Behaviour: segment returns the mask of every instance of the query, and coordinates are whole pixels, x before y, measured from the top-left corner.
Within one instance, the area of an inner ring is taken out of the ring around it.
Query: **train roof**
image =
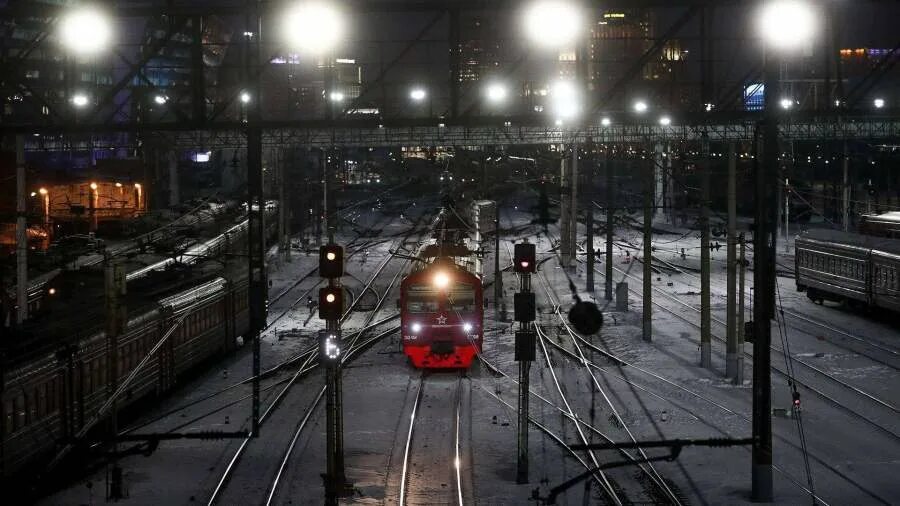
[[[895,211],[879,214],[874,214],[862,215],[861,218],[863,221],[885,223],[893,223],[900,224],[900,211]]]
[[[811,229],[802,232],[799,237],[802,239],[807,239],[829,243],[835,243],[880,251],[900,255],[900,240],[864,235],[860,234],[827,229]]]
[[[423,278],[429,276],[435,269],[444,269],[453,271],[456,276],[471,278],[469,280],[480,280],[478,276],[459,265],[452,259],[452,258],[442,257],[426,265],[421,269],[407,275],[403,280],[402,284],[406,284],[412,282],[417,282]]]
[[[105,276],[103,269],[83,268],[77,270],[63,271],[45,285],[46,289],[54,288],[54,295],[44,294],[46,306],[38,315],[26,321],[20,329],[7,332],[0,341],[0,347],[6,361],[17,362],[38,354],[51,352],[65,345],[76,343],[104,330],[106,323]],[[143,278],[128,283],[126,294],[121,303],[126,308],[129,321],[144,314],[148,314],[158,309],[160,305],[176,307],[185,301],[180,295],[195,294],[196,288],[210,286],[222,273],[222,269],[213,262],[205,262],[191,268],[175,269],[159,272],[155,271]],[[244,268],[234,269],[234,274]]]

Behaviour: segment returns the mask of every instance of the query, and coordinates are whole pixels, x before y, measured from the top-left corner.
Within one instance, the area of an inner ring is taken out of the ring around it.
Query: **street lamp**
[[[562,120],[570,120],[580,115],[581,111],[581,94],[573,81],[559,81],[551,88],[551,99],[552,111],[555,116]]]
[[[88,105],[89,99],[87,95],[83,93],[77,93],[73,95],[71,100],[74,106],[79,107],[77,108],[82,108]]]
[[[884,108],[886,103],[884,99],[880,98],[876,98],[873,102],[873,104],[876,109],[880,109]]]
[[[334,91],[330,93],[330,97],[329,97],[332,102],[343,102],[345,98],[345,96],[342,92],[338,91]]]
[[[507,97],[507,89],[503,84],[499,83],[491,83],[486,87],[485,91],[488,101],[494,104],[499,104],[505,101]]]
[[[662,126],[667,126],[671,125],[672,121],[670,117],[668,116],[661,116],[659,120],[659,124]]]
[[[247,91],[242,91],[240,94],[240,101],[245,104],[249,103],[251,99],[251,94]]]
[[[584,16],[579,7],[573,2],[562,0],[537,0],[529,5],[524,11],[523,24],[526,35],[539,46],[545,49],[557,49],[571,45],[583,30]]]
[[[782,98],[779,103],[782,109],[787,110],[791,109],[793,107],[794,103],[793,99],[787,98]]]
[[[611,120],[609,117],[603,117],[601,120],[601,124],[603,127],[607,127],[611,126],[612,121]]]
[[[772,0],[762,8],[758,21],[759,32],[770,48],[781,51],[799,49],[810,41],[816,32],[816,16],[812,7],[805,2],[797,0]]]
[[[340,10],[335,4],[317,1],[307,1],[298,3],[288,9],[283,19],[283,32],[284,38],[293,49],[313,54],[322,54],[334,48],[343,37],[345,32],[344,16]]]
[[[639,100],[634,103],[634,111],[639,114],[642,114],[648,111],[649,107],[647,103],[643,100]]]
[[[771,322],[775,316],[774,306],[776,289],[775,256],[775,206],[763,205],[778,200],[775,183],[778,179],[778,131],[779,115],[775,109],[779,103],[783,109],[788,101],[793,108],[793,101],[783,98],[778,101],[780,57],[808,45],[817,29],[816,14],[811,6],[799,0],[770,0],[759,12],[757,29],[765,44],[765,59],[763,77],[765,107],[762,128],[762,159],[755,173],[755,199],[757,203],[754,220],[754,284],[756,289],[753,293],[753,348],[754,352],[752,406],[752,481],[751,500],[755,502],[772,502],[773,496],[772,396],[771,371]],[[740,361],[729,358],[725,368],[736,373],[739,378]],[[735,345],[731,340],[729,350]]]
[[[427,94],[424,88],[417,87],[410,90],[410,97],[413,101],[417,102],[421,102],[426,98]]]
[[[60,22],[59,38],[62,43],[76,54],[85,55],[90,55],[98,53],[108,47],[112,36],[111,22],[107,16],[97,9],[92,7],[86,7],[73,10],[64,15]]]

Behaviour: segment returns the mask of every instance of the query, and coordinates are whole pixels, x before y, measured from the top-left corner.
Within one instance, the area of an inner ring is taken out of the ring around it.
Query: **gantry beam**
[[[290,145],[324,148],[335,146],[346,147],[541,145],[591,141],[596,142],[637,143],[657,140],[680,141],[699,141],[705,130],[711,142],[753,141],[758,122],[751,120],[742,120],[723,123],[663,126],[652,124],[626,124],[607,126],[585,126],[578,129],[552,126],[452,125],[439,126],[418,124],[373,126],[369,125],[319,126],[276,126],[264,124],[263,145],[272,147]],[[850,118],[787,122],[780,125],[780,138],[787,140],[808,141],[846,140],[873,141],[900,140],[900,115],[890,117]],[[166,144],[187,150],[197,150],[241,147],[247,145],[244,129],[236,127],[211,130],[154,131]],[[107,140],[96,136],[82,143],[69,137],[51,136],[47,137],[28,137],[28,150],[50,150],[62,147],[65,142],[74,149],[96,149],[120,147],[118,137],[112,136]]]
[[[343,0],[343,4],[350,11],[364,14],[369,13],[423,12],[446,11],[454,9],[484,11],[514,11],[523,5],[522,0],[494,0],[487,2],[480,0]],[[220,2],[209,0],[203,5],[187,0],[181,2],[149,2],[132,5],[123,2],[111,9],[116,17],[138,17],[164,15],[183,16],[198,16],[215,15],[224,16],[245,14],[247,10],[245,1],[230,1]],[[753,6],[755,2],[748,0],[591,0],[590,4],[597,8],[660,8],[694,6]],[[0,17],[12,18],[26,16],[56,17],[65,6],[31,2],[21,2],[0,9]],[[268,0],[257,3],[264,13],[275,12],[284,7],[285,2],[280,0]],[[855,0],[855,2],[869,4],[886,3],[896,3],[896,0]],[[846,0],[817,0],[821,4],[847,4]]]

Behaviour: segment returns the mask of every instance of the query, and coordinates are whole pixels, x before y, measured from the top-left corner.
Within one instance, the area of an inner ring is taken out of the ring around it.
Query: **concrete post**
[[[569,212],[571,208],[570,197],[571,199],[570,180],[570,161],[567,161],[565,156],[562,156],[560,162],[560,233],[560,242],[559,247],[561,263],[563,268],[568,268],[571,257],[571,250],[569,245],[569,241],[571,237]]]
[[[851,193],[851,189],[849,179],[849,165],[848,146],[846,140],[843,144],[843,159],[842,163],[843,173],[842,211],[842,226],[844,232],[848,232],[850,219],[849,208],[849,204]]]
[[[651,159],[650,165],[644,167],[644,212],[643,235],[643,316],[643,340],[648,342],[652,341],[652,271],[651,267],[652,257],[652,240],[653,184],[654,164]]]
[[[710,303],[710,228],[709,224],[710,202],[710,176],[711,166],[709,154],[709,137],[704,131],[701,142],[702,170],[701,178],[702,182],[701,229],[701,358],[700,362],[702,368],[711,368],[711,326]]]
[[[605,148],[604,158],[606,185],[606,227],[605,276],[605,297],[607,301],[612,301],[613,283],[613,249],[614,227],[614,202],[615,194],[613,186],[613,178],[612,165],[609,158],[609,147],[608,144]]]
[[[571,208],[569,214],[570,223],[569,227],[570,239],[569,237],[570,257],[567,268],[575,269],[578,252],[578,242],[577,227],[578,219],[579,160],[579,148],[577,144],[573,144],[571,156],[572,157],[570,178],[571,190],[570,202]]]
[[[735,145],[730,141],[727,145],[728,155],[728,181],[727,185],[728,207],[727,258],[727,267],[726,338],[726,377],[735,379],[737,374],[737,359],[736,296],[737,245],[736,224],[736,166]]]
[[[169,206],[172,207],[177,206],[180,202],[179,176],[178,171],[178,161],[176,153],[173,151],[169,151],[167,157],[167,161],[169,184]]]
[[[738,281],[739,285],[738,296],[739,302],[738,306],[736,330],[737,340],[735,354],[735,374],[732,382],[737,385],[742,385],[744,380],[744,357],[743,353],[744,345],[744,319],[745,297],[745,239],[742,233],[738,238],[739,248]]]
[[[26,320],[28,316],[27,291],[28,286],[27,263],[27,230],[26,216],[27,212],[26,199],[26,178],[24,148],[24,135],[16,135],[15,139],[16,161],[16,189],[17,193],[16,212],[16,301],[17,305],[16,321],[19,325]]]

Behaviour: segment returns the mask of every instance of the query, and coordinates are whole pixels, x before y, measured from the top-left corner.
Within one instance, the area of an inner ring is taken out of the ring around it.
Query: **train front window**
[[[437,312],[439,308],[438,299],[438,293],[429,285],[413,285],[409,287],[407,294],[407,311],[411,313],[432,313]]]
[[[457,283],[452,289],[449,294],[452,310],[460,312],[471,312],[475,310],[475,292],[471,284]]]

